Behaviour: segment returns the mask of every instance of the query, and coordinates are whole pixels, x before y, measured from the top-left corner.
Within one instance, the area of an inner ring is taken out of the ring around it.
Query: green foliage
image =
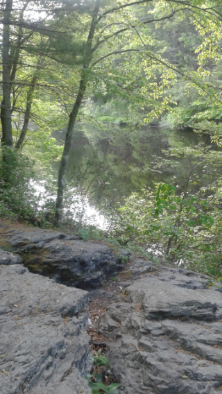
[[[6,216],[11,215],[17,218],[21,218],[24,220],[34,219],[37,215],[38,202],[37,202],[34,189],[32,186],[31,181],[37,178],[33,168],[34,162],[16,150],[11,149],[4,147],[2,150],[0,158],[0,216]]]
[[[97,357],[94,357],[94,362],[97,367],[98,367],[105,365],[108,369],[109,367],[109,363],[108,359],[104,356],[101,355],[101,349],[99,349]]]
[[[118,281],[118,277],[111,277],[110,280],[114,282],[117,282]]]
[[[157,248],[164,250],[164,258],[181,265],[217,276],[220,276],[221,266],[220,246],[221,241],[222,215],[219,208],[221,203],[221,189],[220,184],[208,189],[204,188],[196,193],[191,193],[186,191],[180,195],[176,193],[176,188],[172,185],[161,183],[156,185],[155,191],[149,190],[143,190],[142,195],[137,193],[132,194],[126,201],[125,206],[119,208],[118,211],[120,217],[116,226],[115,233],[123,242],[132,242],[141,245],[146,245],[155,244]]]
[[[92,394],[98,394],[102,393],[109,394],[118,394],[117,389],[119,386],[119,384],[116,384],[114,383],[108,386],[107,386],[102,383],[95,383],[89,382],[89,387],[92,388]]]
[[[108,359],[104,356],[101,355],[101,348],[98,352],[98,356],[94,358],[94,363],[96,367],[92,374],[87,375],[87,379],[89,383],[89,386],[92,390],[92,394],[98,394],[102,393],[109,394],[118,394],[117,388],[119,387],[119,384],[115,383],[109,384],[111,385],[106,385],[102,382],[103,378],[103,374],[101,371],[100,373],[101,367],[105,367],[105,369],[109,369],[109,363]]]
[[[89,228],[85,227],[81,228],[78,231],[78,233],[80,236],[84,241],[88,241],[88,239],[92,238],[91,232]]]

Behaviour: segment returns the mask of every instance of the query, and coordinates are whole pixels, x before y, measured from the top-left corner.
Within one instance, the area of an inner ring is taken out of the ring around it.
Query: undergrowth
[[[221,204],[222,194],[220,184],[214,185],[214,187],[201,189],[196,193],[185,192],[180,195],[176,193],[176,189],[173,185],[169,185],[162,183],[158,183],[155,190],[148,189],[144,189],[142,194],[134,193],[126,200],[125,205],[118,208],[115,227],[113,232],[113,236],[118,238],[122,243],[141,246],[148,248],[149,245],[156,245],[156,249],[162,249],[162,255],[161,259],[169,262],[172,264],[181,266],[220,278],[222,267],[221,246],[222,222]]]
[[[108,359],[104,356],[102,355],[102,351],[103,350],[99,349],[98,354],[94,359],[94,364],[91,370],[91,373],[87,375],[87,379],[89,384],[89,386],[92,390],[92,394],[118,394],[118,390],[119,384],[117,383],[111,383],[111,379],[109,369],[109,363]]]

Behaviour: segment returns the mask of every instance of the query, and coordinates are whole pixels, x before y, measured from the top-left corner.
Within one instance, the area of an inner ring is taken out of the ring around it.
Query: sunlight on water
[[[164,254],[163,248],[160,245],[156,244],[150,244],[146,250],[149,253],[154,256],[158,257],[162,257]]]
[[[73,188],[69,190],[69,201],[71,202],[64,207],[64,219],[71,219],[76,222],[88,225],[92,225],[100,229],[105,230],[109,228],[109,222],[104,215],[103,215],[94,207],[89,203],[88,197],[77,192],[77,188]],[[47,202],[56,200],[56,195],[48,192],[45,186],[46,182],[44,181],[38,182],[32,181],[30,186],[34,189],[34,193],[36,197],[38,202],[38,206],[42,208]]]

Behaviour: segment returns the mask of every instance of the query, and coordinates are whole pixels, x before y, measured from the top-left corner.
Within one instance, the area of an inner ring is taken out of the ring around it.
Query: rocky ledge
[[[29,273],[27,269],[20,265],[14,265],[18,258],[10,253],[1,251],[0,259],[0,385],[2,394],[40,394],[44,393],[51,394],[77,394],[81,393],[88,394],[92,393],[84,376],[90,369],[91,359],[89,352],[89,338],[86,332],[88,320],[88,293],[82,290],[67,287],[56,283],[49,279]]]
[[[208,278],[183,269],[170,269],[166,267],[160,271],[154,270],[133,283],[124,290],[121,301],[112,304],[108,307],[106,312],[97,324],[99,333],[106,339],[109,350],[108,355],[112,372],[116,379],[121,383],[119,393],[132,394],[222,394],[222,295],[219,288],[208,285]],[[124,286],[124,282],[119,282],[118,285]],[[148,271],[152,271],[150,265]]]
[[[24,264],[31,272],[40,274],[51,278],[60,283],[84,289],[93,288],[98,288],[104,280],[113,275],[123,268],[120,257],[111,247],[101,242],[85,242],[75,235],[71,236],[58,232],[54,231],[30,228],[22,229],[13,229],[5,227],[0,228],[0,233],[9,246],[21,256]]]
[[[86,332],[88,320],[88,295],[86,291],[58,283],[60,281],[71,286],[96,287],[104,283],[103,288],[91,291],[90,304],[90,317],[94,324],[88,330],[97,347],[107,348],[111,371],[115,381],[120,382],[119,394],[222,394],[222,286],[218,283],[212,285],[208,277],[181,269],[165,267],[159,268],[142,259],[132,259],[114,281],[104,282],[107,277],[123,268],[119,258],[108,245],[91,242],[87,243],[75,238],[58,232],[30,229],[11,229],[2,227],[0,231],[2,244],[9,245],[17,251],[18,255],[0,249],[0,390],[2,394],[91,394],[85,376],[90,369],[89,338]],[[23,263],[33,271],[48,275],[54,280],[29,272],[22,264]],[[92,319],[99,310],[101,314],[100,319]]]

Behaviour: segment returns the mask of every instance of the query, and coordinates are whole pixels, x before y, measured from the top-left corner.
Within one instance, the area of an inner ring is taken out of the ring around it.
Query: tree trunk
[[[63,199],[65,186],[65,178],[68,159],[72,139],[73,131],[76,120],[81,104],[83,98],[86,90],[88,77],[87,70],[89,67],[92,56],[92,42],[94,35],[96,26],[97,18],[100,6],[101,0],[97,0],[95,6],[93,13],[92,18],[91,24],[88,36],[82,72],[77,97],[72,110],[70,114],[66,135],[64,147],[59,169],[57,189],[56,210],[54,224],[58,226],[62,218],[63,203]]]
[[[22,24],[24,21],[23,16],[24,18],[24,13],[27,7],[31,0],[26,0],[26,2],[23,7],[20,13],[19,19],[18,20],[20,24],[18,29],[17,36],[17,40],[15,45],[12,44],[11,47],[11,54],[10,52],[11,58],[11,64],[12,62],[11,73],[10,78],[11,82],[14,82],[17,70],[19,59],[21,51],[21,48],[25,41],[23,35],[23,28]]]
[[[12,147],[13,145],[12,131],[11,112],[11,101],[10,97],[11,93],[10,76],[11,65],[11,61],[9,53],[10,47],[10,19],[12,8],[13,0],[6,0],[5,7],[3,14],[3,26],[2,49],[2,57],[3,69],[2,73],[3,87],[3,97],[1,105],[1,113],[2,135],[2,146]]]
[[[33,96],[35,89],[36,83],[39,77],[39,72],[41,68],[42,64],[42,57],[39,57],[35,73],[34,74],[31,81],[30,86],[27,93],[26,107],[24,116],[24,120],[22,130],[18,140],[15,146],[17,149],[21,148],[28,130],[28,126],[30,118],[31,113],[31,109],[33,101]]]
[[[55,221],[55,225],[58,226],[61,220],[62,216],[63,202],[63,198],[65,186],[65,178],[68,159],[72,139],[73,131],[75,123],[84,94],[86,90],[87,81],[85,74],[85,69],[83,69],[82,76],[80,83],[79,90],[73,109],[70,115],[65,141],[64,147],[60,164],[59,172],[58,176],[57,195],[56,206]]]

